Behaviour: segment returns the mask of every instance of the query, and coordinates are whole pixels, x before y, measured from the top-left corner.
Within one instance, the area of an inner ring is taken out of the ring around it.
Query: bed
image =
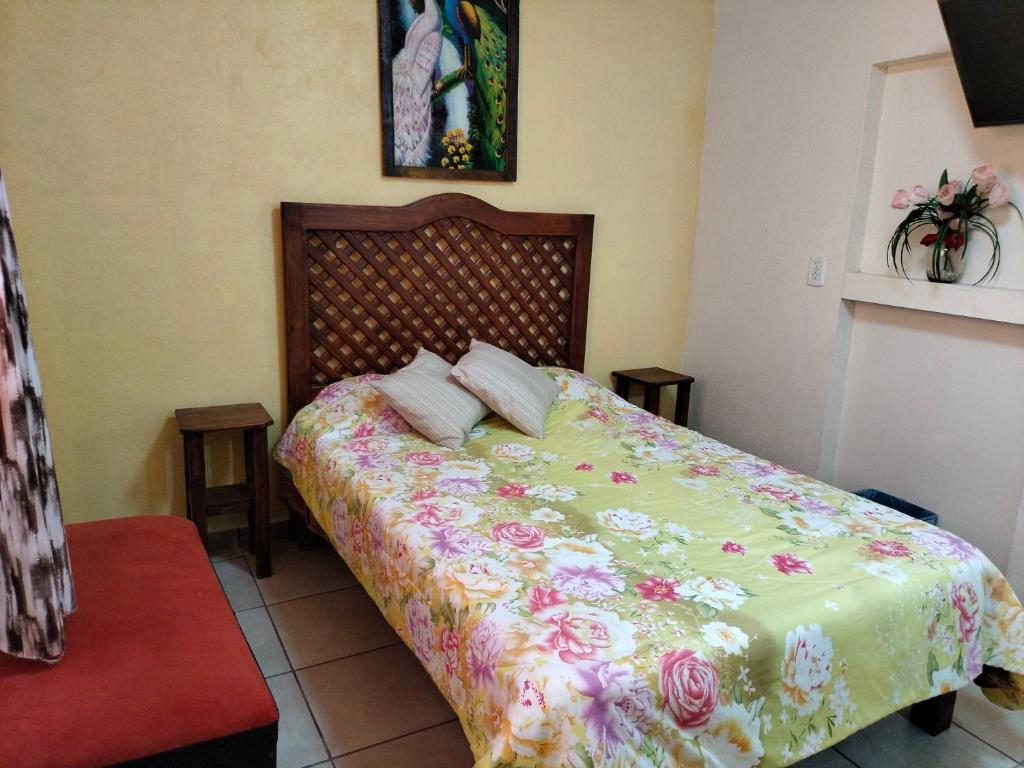
[[[978,679],[991,699],[1009,708],[1024,705],[1024,609],[1004,578],[979,550],[955,536],[648,414],[583,375],[592,217],[504,212],[466,195],[439,195],[402,208],[282,204],[290,425],[274,453],[286,471],[280,490],[296,519],[328,538],[459,715],[478,766],[746,766],[791,764],[910,704],[913,720],[934,733],[948,726],[957,689]],[[453,362],[466,350],[470,336],[491,342],[544,369],[560,388],[542,440],[529,439],[496,416],[481,422],[461,450],[440,449],[411,430],[371,387],[373,378],[403,366],[421,345]]]

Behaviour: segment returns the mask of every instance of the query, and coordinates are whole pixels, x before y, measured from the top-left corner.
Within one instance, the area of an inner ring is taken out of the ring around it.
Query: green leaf
[[[577,743],[575,751],[579,759],[578,765],[582,768],[594,768],[594,762],[592,758],[588,753],[584,744],[582,743]]]
[[[939,668],[937,660],[933,652],[929,651],[928,660],[927,677],[930,686],[933,683],[932,678],[935,672],[937,672]]]
[[[703,603],[698,603],[697,606],[698,614],[703,618],[710,619],[718,616],[719,612],[716,608]]]
[[[940,187],[946,185],[948,182],[948,169],[944,169],[940,178],[939,185]]]

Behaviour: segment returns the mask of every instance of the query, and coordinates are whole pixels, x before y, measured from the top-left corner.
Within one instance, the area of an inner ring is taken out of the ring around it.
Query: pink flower
[[[788,575],[796,573],[804,573],[809,574],[813,572],[808,562],[789,553],[779,553],[771,556],[771,561],[775,568],[781,573]]]
[[[718,703],[719,683],[718,673],[712,664],[699,653],[691,650],[676,650],[660,656],[660,688],[664,704],[680,728],[689,729],[701,728],[707,724]]]
[[[493,525],[491,530],[492,536],[498,542],[512,545],[521,549],[535,549],[541,547],[544,541],[545,535],[543,530],[537,526],[516,522],[501,522]]]
[[[565,599],[557,589],[535,586],[530,589],[529,594],[529,607],[532,613],[537,614],[542,612],[552,607],[566,603]]]
[[[767,494],[777,501],[796,501],[800,499],[800,495],[792,489],[777,485],[771,484],[758,484],[750,487],[755,492]]]
[[[697,465],[690,468],[690,472],[695,475],[704,476],[719,476],[721,472],[719,467],[712,465]]]
[[[734,553],[742,556],[746,554],[747,550],[746,547],[738,543],[731,541],[725,541],[722,545],[721,550],[726,553]]]
[[[353,437],[359,438],[360,437],[366,437],[374,434],[375,430],[375,426],[373,423],[366,421],[362,421],[353,432]]]
[[[991,207],[996,207],[1001,206],[1007,203],[1009,198],[1009,191],[1005,184],[996,182],[989,193],[988,202]]]
[[[989,164],[985,164],[977,167],[972,172],[972,177],[977,184],[979,193],[987,193],[999,182],[993,166]]]
[[[637,478],[633,473],[622,471],[612,471],[609,476],[613,483],[620,484],[634,484],[637,482]]]
[[[503,644],[501,626],[488,619],[483,619],[474,627],[468,643],[468,660],[474,684],[491,683],[495,681],[494,673]]]
[[[588,410],[588,415],[604,423],[608,422],[609,416],[607,412],[598,408],[594,407]]]
[[[406,610],[406,616],[408,629],[416,654],[425,662],[429,662],[434,657],[434,633],[430,609],[418,598],[414,598],[407,603]]]
[[[959,638],[963,642],[972,643],[979,629],[979,618],[981,607],[974,587],[969,581],[959,581],[951,590],[951,600],[957,612]]]
[[[442,629],[440,639],[440,645],[444,660],[446,675],[453,676],[456,672],[458,668],[459,646],[459,637],[457,633],[447,626]]]
[[[904,209],[909,207],[909,193],[903,188],[897,190],[892,199],[891,206],[896,209]]]
[[[936,197],[937,201],[944,205],[952,205],[955,195],[959,193],[963,187],[962,181],[958,180],[953,180],[941,186]]]
[[[349,537],[352,548],[355,553],[361,553],[363,550],[363,541],[364,525],[353,517],[350,521],[349,532]]]
[[[497,495],[508,498],[524,497],[529,490],[531,486],[514,483],[509,483],[496,489]]]
[[[867,545],[869,550],[876,554],[888,557],[910,557],[913,553],[906,545],[901,542],[893,540],[874,540]]]
[[[932,197],[926,188],[920,185],[918,185],[913,187],[912,191],[909,197],[911,203],[920,203],[925,202]]]
[[[584,471],[588,472],[593,471],[594,468],[592,464],[586,463],[581,463],[575,466],[575,471]]]
[[[405,457],[406,463],[421,466],[436,466],[441,464],[445,459],[444,455],[438,453],[428,452],[410,452]]]
[[[610,597],[622,591],[624,587],[624,580],[617,575],[597,565],[589,564],[585,565],[563,565],[556,570],[552,577],[552,581],[561,591],[586,600],[595,601]]]
[[[537,647],[546,651],[557,651],[559,657],[564,663],[575,664],[582,660],[593,658],[603,649],[611,646],[608,629],[604,623],[588,616],[573,615],[568,612],[560,612],[547,618],[547,623],[551,627],[542,637]]]
[[[410,500],[414,502],[421,501],[437,496],[436,490],[432,488],[427,489],[421,489],[413,492],[410,496]]]
[[[667,579],[660,577],[652,577],[636,585],[636,590],[643,599],[654,601],[674,601],[678,600],[679,596],[676,590],[680,583],[678,579]]]

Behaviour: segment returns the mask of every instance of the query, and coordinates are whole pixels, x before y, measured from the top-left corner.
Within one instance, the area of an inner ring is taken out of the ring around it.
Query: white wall
[[[1024,481],[1024,327],[868,304],[856,305],[834,482],[845,488],[881,487],[939,513],[943,526],[971,540],[1003,568],[1007,568]]]
[[[949,46],[934,0],[816,0],[718,0],[707,106],[705,141],[684,365],[696,378],[692,411],[695,428],[735,445],[846,486],[877,485],[938,509],[946,525],[980,544],[1000,567],[1007,568],[1022,496],[1021,365],[1024,327],[841,302],[840,286],[848,250],[860,247],[872,161],[862,162],[866,121],[877,125],[870,86],[875,64],[942,53]],[[818,254],[829,256],[829,280],[823,289],[805,286],[808,257]],[[948,469],[944,436],[970,443],[959,469]],[[1024,177],[1023,140],[1001,162],[1016,161],[1012,171]],[[921,402],[899,408],[918,393],[948,406],[932,413]],[[905,126],[908,147],[929,131],[928,123]],[[951,167],[970,159],[950,157]]]

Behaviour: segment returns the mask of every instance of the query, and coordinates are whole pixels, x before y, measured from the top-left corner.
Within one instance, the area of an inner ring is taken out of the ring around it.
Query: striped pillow
[[[456,449],[461,447],[469,431],[488,414],[488,409],[478,398],[458,384],[451,374],[452,366],[435,354],[421,348],[411,363],[393,374],[370,383],[408,423],[430,441],[447,448]]]
[[[547,413],[559,390],[558,385],[543,372],[508,352],[474,339],[469,349],[452,370],[452,375],[467,389],[477,396],[493,410],[522,432],[533,437],[542,438]]]

